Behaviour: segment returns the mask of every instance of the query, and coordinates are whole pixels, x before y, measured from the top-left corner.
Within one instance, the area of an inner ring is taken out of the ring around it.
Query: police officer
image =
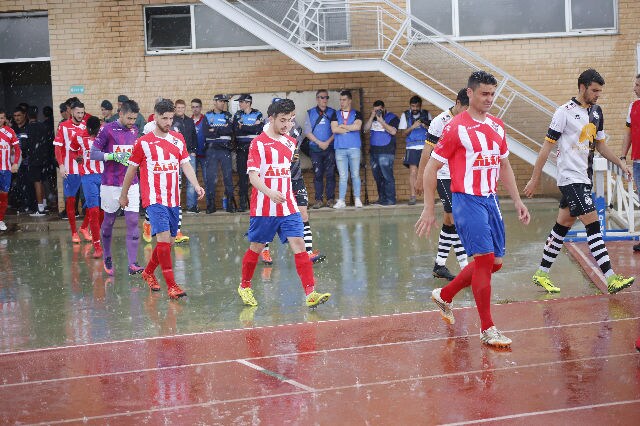
[[[249,94],[242,94],[235,100],[239,102],[239,109],[233,117],[233,126],[235,134],[236,148],[236,169],[238,174],[239,196],[239,211],[245,212],[248,208],[248,185],[247,164],[250,142],[261,133],[264,125],[264,119],[262,114],[259,110],[252,108],[252,96]]]
[[[216,212],[215,199],[215,192],[218,175],[218,167],[221,167],[226,196],[228,200],[226,211],[230,213],[234,213],[232,170],[232,160],[231,156],[232,148],[233,122],[231,114],[227,111],[229,99],[227,95],[217,93],[214,97],[213,110],[206,113],[203,125],[203,132],[205,136],[206,162],[206,171],[205,176],[207,215]],[[246,172],[246,156],[245,158],[245,174]]]

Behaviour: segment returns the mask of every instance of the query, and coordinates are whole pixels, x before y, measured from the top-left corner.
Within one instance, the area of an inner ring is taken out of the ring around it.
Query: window
[[[0,44],[0,62],[5,62],[46,61],[50,60],[49,38],[48,27],[48,16],[47,12],[33,12],[31,13],[10,13],[0,14],[0,34],[2,34],[2,41]]]
[[[613,33],[617,31],[617,0],[540,0],[536,1],[526,0],[408,0],[408,11],[417,18],[444,34],[463,39],[507,38],[541,36],[557,36]],[[411,27],[426,35],[431,35],[429,31],[414,23]]]
[[[193,5],[155,6],[145,6],[145,27],[146,49],[149,54],[231,50],[250,49],[264,49],[269,47],[264,42],[240,26],[229,20],[204,4],[197,4]]]

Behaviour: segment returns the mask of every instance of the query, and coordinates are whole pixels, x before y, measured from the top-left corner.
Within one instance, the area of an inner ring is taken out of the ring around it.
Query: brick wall
[[[0,12],[47,10],[49,14],[52,84],[54,106],[68,97],[70,85],[83,84],[86,92],[81,97],[89,112],[98,113],[101,99],[111,99],[114,103],[117,95],[123,93],[138,101],[145,115],[151,112],[153,100],[159,96],[189,100],[195,97],[203,99],[207,108],[213,93],[306,91],[319,89],[363,88],[364,117],[368,117],[373,100],[384,99],[388,109],[399,115],[406,107],[412,92],[378,73],[360,73],[314,74],[276,51],[228,52],[154,56],[145,55],[143,5],[176,2],[159,0],[109,1],[77,1],[72,4],[58,0],[5,0],[0,5]],[[619,0],[619,34],[614,35],[469,42],[465,45],[559,104],[563,103],[576,93],[576,78],[583,69],[594,67],[602,73],[607,82],[601,104],[605,113],[606,126],[616,153],[620,148],[627,108],[633,96],[632,85],[636,69],[636,44],[639,40],[640,27],[635,24],[640,16],[640,3],[634,0]],[[408,171],[401,163],[404,153],[400,139],[395,171],[399,201],[409,197]],[[531,172],[532,167],[520,159],[511,158],[519,187],[523,187]],[[548,178],[539,192],[547,194],[557,194],[554,182]],[[374,183],[369,172],[367,183],[371,199],[377,198]],[[307,173],[306,180],[313,198],[312,176]],[[440,112],[426,104],[434,116]]]

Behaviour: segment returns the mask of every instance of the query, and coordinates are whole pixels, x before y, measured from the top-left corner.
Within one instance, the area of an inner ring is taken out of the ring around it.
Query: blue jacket
[[[230,150],[232,146],[233,124],[232,117],[230,113],[226,111],[215,113],[211,110],[205,114],[205,117],[203,127],[206,145],[214,149],[225,149]]]
[[[330,138],[332,134],[331,125],[331,118],[337,113],[334,109],[329,107],[325,110],[323,118],[318,121],[321,113],[320,109],[317,107],[312,108],[307,111],[308,117],[307,125],[309,126],[306,133],[310,132],[323,142]],[[321,152],[323,151],[314,141],[309,141],[310,150],[313,152]],[[328,149],[333,149],[333,144],[331,144]]]
[[[264,121],[262,113],[256,109],[252,109],[250,113],[245,113],[242,109],[236,112],[233,117],[233,126],[237,144],[248,144],[263,131]]]
[[[360,131],[351,131],[343,134],[336,133],[334,139],[334,148],[336,149],[361,148],[361,136]],[[331,120],[332,121],[336,121],[340,124],[353,124],[358,119],[363,120],[359,112],[351,109],[345,123],[342,116],[342,111],[336,111]]]

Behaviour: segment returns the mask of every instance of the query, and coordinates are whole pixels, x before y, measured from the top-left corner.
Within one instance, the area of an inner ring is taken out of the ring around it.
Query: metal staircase
[[[406,10],[387,0],[200,0],[217,12],[246,29],[256,36],[315,73],[360,72],[380,72],[442,109],[449,108],[454,97],[473,71],[482,69],[492,73],[499,82],[492,114],[502,118],[507,127],[510,151],[530,164],[534,164],[549,123],[557,104],[425,23],[411,15]],[[545,166],[544,172],[555,178],[556,165],[550,159]]]

